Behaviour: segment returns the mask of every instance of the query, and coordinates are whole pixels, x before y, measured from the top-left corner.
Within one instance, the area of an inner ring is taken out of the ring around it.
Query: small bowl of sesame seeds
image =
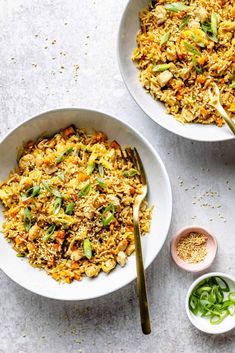
[[[176,234],[172,237],[171,244],[171,253],[172,257],[175,262],[180,268],[190,272],[200,272],[210,267],[215,258],[217,251],[217,241],[214,235],[206,229],[200,226],[189,226],[182,229]]]

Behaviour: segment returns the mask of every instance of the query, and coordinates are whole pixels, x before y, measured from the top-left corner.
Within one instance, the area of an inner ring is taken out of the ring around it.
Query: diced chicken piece
[[[57,166],[52,164],[53,165],[48,165],[43,168],[46,174],[50,175],[51,174],[52,174],[58,169]]]
[[[71,251],[70,258],[74,261],[78,261],[84,257],[84,255],[82,251],[83,250],[78,249],[76,250]]]
[[[100,270],[100,267],[94,264],[90,265],[90,266],[85,268],[85,273],[87,277],[95,277],[99,274]]]
[[[83,210],[85,217],[90,220],[94,217],[95,211],[93,207],[93,206],[88,205],[84,207]]]
[[[194,19],[190,21],[189,20],[188,27],[191,28],[200,28],[200,24],[199,20]]]
[[[156,6],[154,11],[153,13],[157,20],[157,24],[159,25],[164,23],[166,21],[167,17],[167,12],[164,6],[160,5],[158,6]]]
[[[222,22],[221,22],[220,26],[220,30],[227,31],[235,31],[235,21],[224,21]]]
[[[122,267],[124,267],[127,261],[127,255],[122,251],[120,251],[117,256],[117,260],[118,264]]]
[[[19,160],[19,165],[20,169],[26,169],[30,167],[34,167],[35,163],[35,159],[33,155],[32,154],[28,154],[24,156]]]
[[[31,187],[33,183],[32,184],[32,179],[28,177],[22,177],[19,184],[20,184],[20,186],[22,190],[25,189],[29,188]]]
[[[105,273],[109,273],[116,265],[116,262],[112,259],[107,260],[106,262],[102,263],[101,267],[102,269]]]
[[[200,7],[198,8],[197,8],[195,12],[196,18],[199,21],[197,22],[201,21],[205,21],[207,19],[208,15],[207,10],[205,8],[201,7]]]
[[[130,256],[135,250],[135,244],[131,244],[127,247],[126,252],[127,256]]]
[[[190,66],[188,67],[184,67],[186,68],[179,69],[178,74],[179,72],[179,75],[183,80],[188,79],[189,76],[192,69],[192,67]]]
[[[39,238],[40,227],[36,224],[32,226],[29,231],[28,239],[31,241],[35,240],[38,236]]]
[[[114,204],[114,206],[120,206],[120,201],[118,197],[112,194],[108,194],[106,200],[107,198],[108,202]]]
[[[185,121],[186,120],[188,122],[190,122],[194,120],[195,118],[195,117],[192,113],[192,112],[185,108],[184,109],[183,107],[182,112],[181,114]]]
[[[38,154],[35,159],[36,165],[38,167],[42,166],[43,162],[44,162],[43,157],[41,154]]]
[[[173,76],[173,74],[168,70],[165,71],[161,73],[157,76],[157,80],[162,88],[163,87],[164,87],[169,81]]]

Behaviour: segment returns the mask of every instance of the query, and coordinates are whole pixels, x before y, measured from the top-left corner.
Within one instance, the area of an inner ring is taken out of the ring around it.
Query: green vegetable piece
[[[169,69],[171,66],[171,64],[158,64],[160,65],[156,65],[153,69],[152,71],[155,72],[162,72]]]
[[[84,254],[86,257],[86,258],[90,260],[92,256],[92,248],[91,243],[89,239],[84,239],[83,244]]]
[[[96,179],[99,185],[104,189],[107,187],[103,180],[99,178]]]
[[[234,81],[230,84],[230,88],[235,88],[235,81]]]
[[[212,26],[211,22],[207,21],[203,21],[205,22],[201,23],[201,28],[206,34],[209,38],[210,39],[217,43],[218,41],[217,35],[214,34],[213,31],[215,32],[215,28],[213,28],[213,30],[212,31]],[[212,25],[214,26],[214,24]],[[217,33],[217,30],[216,31]]]
[[[189,9],[189,6],[186,6],[184,3],[180,2],[176,2],[174,3],[170,3],[165,5],[166,10],[170,11],[175,12],[185,11]]]
[[[58,164],[64,160],[65,156],[67,156],[73,152],[75,150],[72,148],[70,148],[60,154],[55,160],[55,163]]]
[[[109,204],[104,210],[102,214],[102,223],[104,227],[105,227],[110,224],[110,223],[113,219],[114,218],[115,208],[114,204]]]
[[[90,175],[92,174],[95,168],[95,163],[92,163],[88,164],[86,171],[87,174]]]
[[[104,175],[104,168],[102,164],[98,164],[98,168],[99,174],[102,178]]]
[[[58,176],[63,182],[65,180],[65,176],[63,172],[62,172],[58,174]]]
[[[40,186],[35,186],[33,187],[32,187],[25,192],[25,193],[21,195],[22,199],[22,201],[25,201],[30,198],[33,197],[37,196],[40,192]]]
[[[166,32],[162,37],[160,41],[160,46],[161,46],[167,42],[170,36],[170,32]]]
[[[27,206],[24,210],[24,219],[23,217],[24,228],[27,232],[29,231],[32,225],[32,218],[31,213],[28,207]]]
[[[183,41],[183,44],[184,46],[188,52],[198,56],[201,56],[201,52],[197,50],[197,48],[188,42],[187,41]]]
[[[132,177],[139,174],[139,171],[133,168],[129,170],[123,172],[123,176],[128,177]]]
[[[211,17],[211,30],[212,34],[216,37],[217,35],[218,19],[218,15],[213,11],[212,10]]]
[[[86,196],[89,192],[91,188],[91,185],[89,184],[85,186],[80,190],[80,192],[78,194],[79,198],[80,197]]]
[[[60,192],[53,186],[49,185],[46,181],[42,181],[42,183],[46,190],[50,193],[59,198],[62,198],[62,196]]]
[[[72,215],[72,214],[74,210],[75,204],[76,203],[72,202],[68,205],[67,206],[65,212],[66,214],[71,215]]]
[[[62,201],[61,197],[57,197],[54,205],[54,208],[53,212],[54,214],[58,214],[61,207]]]
[[[25,257],[25,255],[20,253],[17,253],[16,256],[19,257]]]
[[[54,224],[50,226],[47,230],[44,237],[43,236],[43,241],[45,242],[49,240],[53,234],[55,230],[56,226],[56,224],[55,226]]]
[[[234,300],[235,302],[235,290],[234,292],[230,292],[228,295],[228,299],[230,300]]]
[[[226,281],[222,278],[217,276],[218,277],[215,277],[216,284],[217,282],[219,286],[222,291],[229,292],[230,289]]]
[[[193,33],[191,35],[192,40],[199,46],[203,48],[205,47],[205,44],[202,42],[201,42],[199,37]]]
[[[181,30],[188,24],[190,17],[189,15],[188,15],[184,17],[181,22],[179,26],[179,30]]]
[[[195,69],[198,74],[201,74],[203,71],[201,67],[198,63],[197,58],[196,60],[195,56],[192,56],[192,59],[193,65]]]

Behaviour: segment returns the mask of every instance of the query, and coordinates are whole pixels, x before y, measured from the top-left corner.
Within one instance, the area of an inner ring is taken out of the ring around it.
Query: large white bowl
[[[171,115],[167,114],[164,104],[153,99],[141,85],[138,78],[138,71],[131,59],[133,50],[136,46],[136,34],[140,28],[139,23],[139,12],[146,7],[150,0],[129,0],[121,20],[118,39],[118,57],[120,70],[124,81],[131,94],[136,102],[149,117],[163,127],[176,134],[193,140],[204,141],[221,141],[234,139],[234,136],[230,130],[226,125],[221,128],[213,125],[206,126],[199,124],[188,124],[184,125],[174,119]]]
[[[52,134],[69,125],[74,123],[77,127],[85,128],[89,131],[95,130],[104,131],[110,139],[116,139],[123,146],[128,144],[137,147],[144,164],[148,178],[149,188],[149,204],[154,205],[153,216],[150,233],[142,238],[144,260],[145,268],[147,268],[158,254],[163,245],[167,235],[171,219],[172,205],[172,199],[170,183],[166,170],[159,156],[145,138],[127,124],[122,122],[116,118],[112,117],[100,112],[83,109],[62,109],[47,112],[38,116],[32,118],[17,127],[4,138],[0,143],[0,181],[7,177],[9,172],[16,166],[16,160],[17,148],[21,146],[23,142],[36,139],[40,135],[45,132]],[[19,258],[4,237],[0,234],[0,268],[13,280],[28,290],[47,297],[64,300],[80,300],[98,297],[114,291],[124,286],[136,278],[135,257],[131,256],[128,261],[127,265],[123,268],[118,267],[108,275],[101,273],[96,279],[91,279],[85,278],[79,282],[75,281],[71,284],[60,284],[46,274],[46,272],[32,267],[28,264],[27,259],[23,259]],[[4,220],[4,216],[0,210],[0,226]]]

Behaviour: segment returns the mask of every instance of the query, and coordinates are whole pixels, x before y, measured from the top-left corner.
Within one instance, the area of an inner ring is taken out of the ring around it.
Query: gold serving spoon
[[[148,301],[146,287],[144,266],[143,263],[142,249],[141,245],[139,219],[139,211],[141,204],[145,198],[148,190],[147,181],[143,165],[139,155],[136,149],[126,148],[125,150],[129,159],[130,159],[136,168],[140,173],[140,177],[142,185],[142,193],[136,197],[133,208],[133,222],[134,226],[135,248],[136,259],[137,277],[137,289],[139,300],[141,323],[143,333],[147,335],[151,333],[151,326],[150,321]]]
[[[220,102],[220,92],[218,87],[214,82],[209,89],[208,93],[209,95],[209,100],[210,98],[209,104],[215,108],[220,114],[235,136],[235,124],[233,120],[229,117],[227,113],[222,106]]]

